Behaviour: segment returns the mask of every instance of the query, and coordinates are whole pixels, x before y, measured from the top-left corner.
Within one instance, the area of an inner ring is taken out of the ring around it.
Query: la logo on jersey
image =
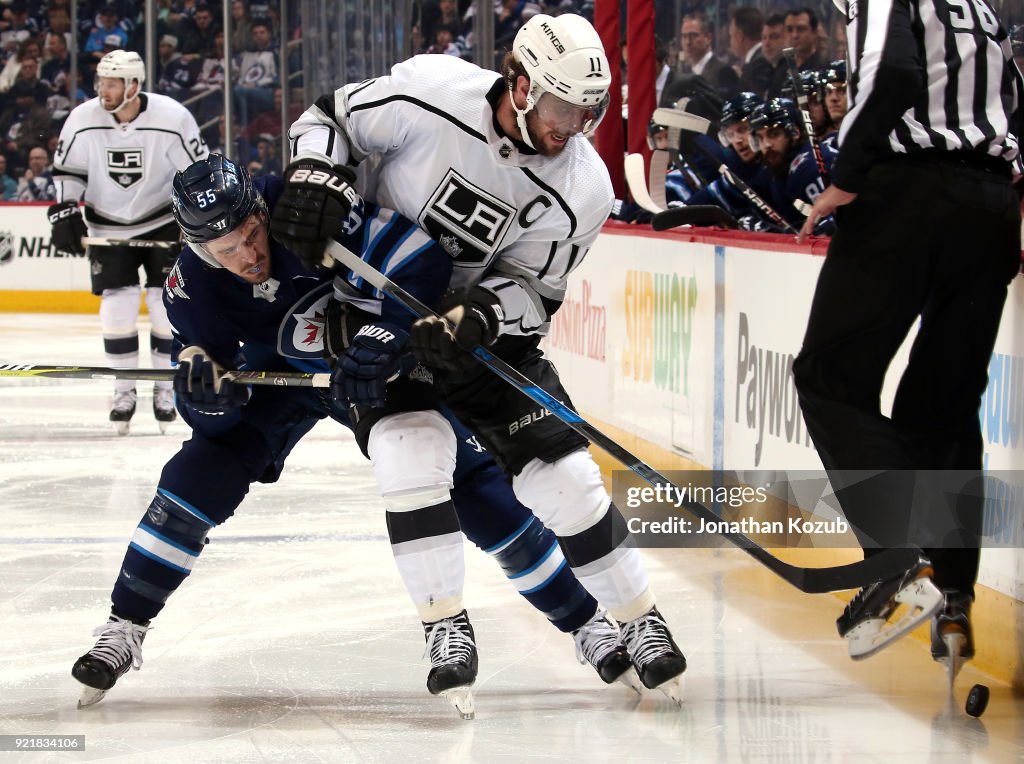
[[[121,149],[107,148],[106,153],[108,176],[123,188],[129,188],[143,179],[144,158],[143,148]]]
[[[453,169],[450,169],[432,194],[420,216],[419,223],[431,236],[440,243],[452,258],[463,263],[483,263],[489,260],[498,247],[515,214],[515,209],[503,201],[472,184]]]

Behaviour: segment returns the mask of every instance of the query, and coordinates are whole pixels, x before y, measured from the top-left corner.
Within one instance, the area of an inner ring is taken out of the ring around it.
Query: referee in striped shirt
[[[1020,269],[1021,227],[1020,200],[1011,182],[1021,173],[1018,140],[1022,137],[1024,84],[1013,60],[1007,32],[986,0],[834,0],[846,14],[849,45],[848,112],[839,135],[839,153],[831,172],[832,185],[818,197],[798,238],[802,242],[820,217],[836,212],[837,228],[819,277],[803,344],[793,369],[801,407],[811,436],[866,555],[910,542],[923,547],[928,558],[905,575],[864,588],[836,622],[854,657],[865,657],[888,643],[884,633],[864,640],[864,631],[892,629],[890,642],[908,631],[887,623],[894,593],[917,583],[923,609],[917,622],[932,617],[932,653],[935,660],[972,658],[974,650],[969,618],[978,567],[982,504],[980,481],[983,449],[979,410],[1009,282]],[[886,369],[918,318],[921,324],[889,418],[881,414],[879,401]],[[928,577],[942,593],[921,588]],[[866,481],[858,470],[882,470]]]

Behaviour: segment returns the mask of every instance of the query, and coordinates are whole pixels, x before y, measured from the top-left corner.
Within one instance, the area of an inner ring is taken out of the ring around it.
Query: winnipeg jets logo
[[[106,148],[107,169],[109,177],[120,186],[127,189],[142,180],[144,175],[144,154],[142,148],[124,149]]]
[[[330,281],[317,286],[309,292],[303,295],[286,313],[280,328],[278,338],[278,352],[285,357],[321,361],[323,356],[324,338],[327,305],[332,297],[333,286]]]
[[[448,253],[463,263],[484,263],[490,260],[506,233],[516,212],[512,206],[471,183],[454,170],[450,169],[432,194],[419,217],[420,225],[436,240],[441,241],[444,236],[450,237],[448,243],[441,242]]]

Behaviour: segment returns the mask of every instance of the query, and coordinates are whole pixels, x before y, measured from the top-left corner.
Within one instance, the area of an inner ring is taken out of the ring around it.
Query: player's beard
[[[544,139],[544,135],[550,135],[549,131],[545,129],[544,133],[541,133],[541,123],[539,117],[532,109],[526,116],[526,125],[530,141],[539,155],[546,157],[557,157],[565,148],[572,136],[567,134],[565,143],[557,145],[549,145]]]
[[[789,166],[793,158],[794,154],[791,146],[783,152],[779,152],[772,150],[762,149],[762,161],[766,165],[773,176],[778,179],[783,179],[787,176]]]

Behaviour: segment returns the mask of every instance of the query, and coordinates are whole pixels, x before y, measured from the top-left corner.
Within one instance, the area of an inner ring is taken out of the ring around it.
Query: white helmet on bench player
[[[539,14],[530,18],[516,34],[512,51],[513,57],[525,70],[530,82],[526,108],[520,110],[512,97],[512,106],[516,113],[518,126],[525,142],[534,149],[526,125],[526,116],[531,109],[536,109],[539,117],[550,126],[558,126],[569,135],[581,132],[586,136],[591,135],[606,112],[609,100],[608,91],[611,84],[611,73],[601,40],[593,26],[583,17],[573,14],[565,14],[555,17]],[[515,86],[515,77],[508,77],[510,97]]]
[[[141,56],[137,53],[118,49],[106,54],[98,63],[96,71],[97,77],[118,78],[123,80],[125,87],[124,96],[120,105],[110,111],[115,114],[138,96],[145,80],[145,66]],[[137,84],[133,93],[131,87],[133,81]]]

